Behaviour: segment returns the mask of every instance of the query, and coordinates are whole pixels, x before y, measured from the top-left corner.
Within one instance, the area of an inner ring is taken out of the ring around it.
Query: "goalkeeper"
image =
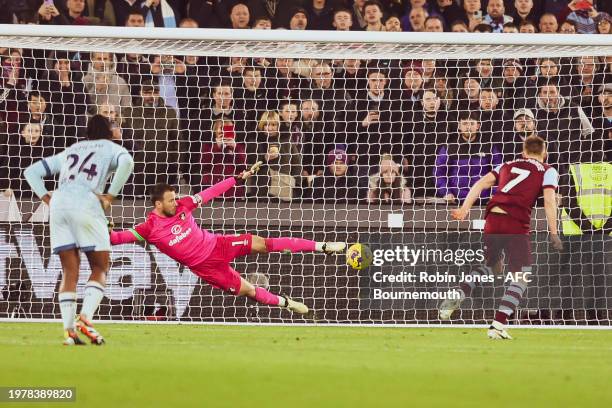
[[[157,184],[152,188],[151,199],[154,209],[149,214],[145,222],[125,231],[111,231],[110,240],[113,245],[142,241],[155,245],[160,251],[188,268],[195,274],[211,285],[237,296],[246,296],[262,304],[281,307],[300,314],[307,314],[309,310],[307,306],[288,297],[275,295],[261,287],[256,287],[242,277],[229,265],[233,259],[253,253],[280,252],[284,251],[297,252],[313,251],[331,253],[344,251],[346,244],[341,242],[319,242],[298,238],[264,238],[250,234],[234,235],[216,235],[200,228],[196,223],[192,213],[194,209],[221,195],[238,183],[242,183],[258,171],[262,162],[258,162],[250,170],[242,172],[239,176],[228,178],[195,195],[176,199],[175,188],[166,184]]]

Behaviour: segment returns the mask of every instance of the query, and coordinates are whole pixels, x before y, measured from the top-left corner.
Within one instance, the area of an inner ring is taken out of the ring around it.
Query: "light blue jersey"
[[[95,194],[102,194],[110,176],[119,166],[122,161],[131,163],[126,175],[124,170],[116,174],[110,187],[108,193],[116,197],[129,175],[133,167],[133,160],[125,148],[107,139],[81,141],[76,143],[57,155],[46,158],[26,169],[25,176],[35,193],[40,197],[47,193],[41,176],[49,176],[59,173],[58,189],[53,193],[52,208],[84,208],[99,207],[99,202]],[[127,169],[127,163],[122,167]]]
[[[57,189],[53,192],[50,203],[50,217],[51,245],[54,253],[77,248],[84,252],[93,251],[110,251],[110,243],[105,216],[98,195],[103,193],[109,177],[114,171],[115,173],[107,194],[117,195],[131,174],[134,161],[126,149],[107,139],[80,141],[58,154],[41,160],[28,167],[24,172],[25,177],[35,193],[41,198],[49,193],[44,186],[44,178],[59,173],[59,183]]]

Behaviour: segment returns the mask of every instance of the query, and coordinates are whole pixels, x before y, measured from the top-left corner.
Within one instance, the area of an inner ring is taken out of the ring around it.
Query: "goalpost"
[[[560,204],[569,208],[570,163],[609,160],[610,134],[601,108],[612,79],[612,39],[604,35],[319,32],[0,25],[0,48],[4,48],[0,148],[0,319],[20,320],[59,319],[57,292],[61,271],[59,259],[49,248],[48,209],[32,196],[21,171],[32,162],[82,138],[88,115],[101,112],[115,123],[114,138],[130,150],[136,162],[135,172],[109,214],[117,227],[125,229],[145,220],[150,207],[145,188],[159,181],[177,184],[180,194],[192,194],[238,171],[259,158],[267,162],[261,177],[204,207],[196,216],[203,228],[226,234],[249,232],[263,236],[302,236],[319,241],[366,242],[375,253],[373,265],[360,271],[347,267],[344,258],[313,254],[274,254],[238,259],[234,267],[252,282],[301,300],[317,312],[315,320],[306,320],[282,310],[260,306],[212,288],[152,246],[133,244],[113,247],[106,294],[95,319],[110,321],[164,321],[234,323],[309,323],[359,325],[441,325],[436,311],[441,298],[458,285],[458,277],[479,265],[484,206],[476,207],[465,222],[452,222],[449,213],[465,195],[466,187],[497,165],[519,155],[522,138],[533,131],[549,141],[549,159],[561,173]],[[610,237],[600,233],[565,236],[566,251],[557,254],[548,245],[545,213],[539,204],[532,218],[533,280],[511,323],[525,325],[612,325],[612,249]],[[482,324],[490,321],[504,289],[503,278],[477,288],[449,323],[459,325]],[[78,293],[79,303],[89,271],[83,256]],[[462,138],[460,131],[474,123],[473,140]],[[560,223],[571,219],[566,212],[559,214]],[[350,178],[332,177],[345,169]]]

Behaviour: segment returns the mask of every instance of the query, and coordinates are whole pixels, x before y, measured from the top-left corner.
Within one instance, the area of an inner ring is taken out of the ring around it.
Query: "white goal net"
[[[309,253],[274,253],[237,259],[233,266],[251,282],[299,299],[316,312],[311,321],[282,310],[263,306],[216,290],[149,244],[128,244],[113,247],[105,297],[95,319],[122,321],[147,321],[381,324],[439,324],[437,306],[461,275],[479,266],[484,207],[493,192],[485,190],[467,222],[452,221],[448,212],[463,202],[471,185],[495,167],[520,155],[524,138],[534,133],[548,141],[548,162],[559,171],[559,228],[563,232],[564,250],[558,253],[549,248],[545,213],[539,202],[532,218],[533,273],[527,291],[511,321],[515,324],[612,325],[612,164],[612,39],[603,35],[492,34],[263,32],[218,30],[0,26],[2,73],[0,95],[0,319],[59,319],[58,291],[62,265],[49,247],[48,208],[35,197],[23,176],[23,169],[40,158],[51,155],[84,138],[88,117],[98,112],[113,121],[113,140],[127,148],[135,159],[135,171],[110,212],[116,229],[126,229],[144,221],[152,206],[146,196],[154,183],[174,184],[181,195],[193,194],[241,171],[258,160],[264,161],[263,172],[246,185],[234,188],[195,213],[201,227],[222,234],[252,233],[264,237],[294,236],[317,240],[367,243],[375,253],[373,265],[361,271],[347,267],[344,257]],[[492,319],[506,284],[503,279],[478,286],[450,322],[480,324]],[[79,302],[90,271],[83,256],[78,291]],[[418,250],[432,253],[431,258],[415,256]],[[50,191],[56,180],[48,179]]]

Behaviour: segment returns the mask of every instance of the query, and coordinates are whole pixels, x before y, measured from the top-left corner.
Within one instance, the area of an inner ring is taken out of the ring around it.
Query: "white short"
[[[50,212],[50,231],[51,247],[55,255],[61,251],[76,248],[84,252],[95,251],[111,251],[110,238],[106,218],[102,212],[91,212],[86,210],[60,209],[54,209],[52,208]]]

